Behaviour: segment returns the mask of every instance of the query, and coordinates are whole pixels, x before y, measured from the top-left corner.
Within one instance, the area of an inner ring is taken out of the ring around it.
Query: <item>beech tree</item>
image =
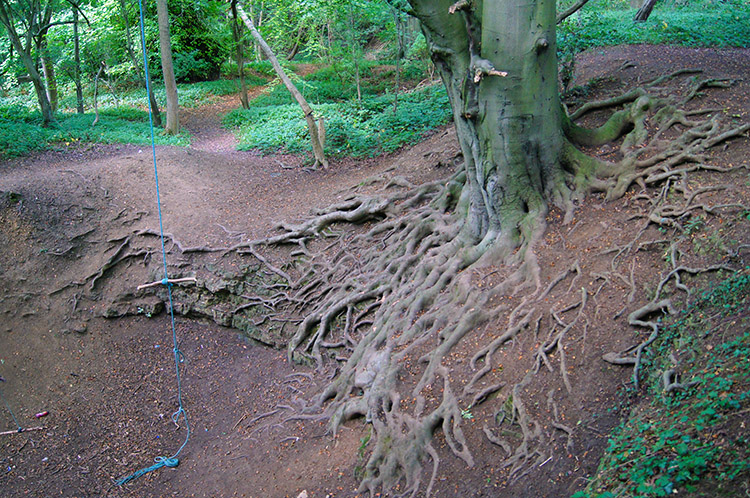
[[[533,232],[545,215],[550,202],[561,204],[570,214],[572,210],[570,187],[586,162],[573,148],[558,92],[556,43],[555,39],[556,13],[554,0],[520,1],[412,1],[413,13],[421,21],[432,57],[447,89],[454,112],[454,120],[464,157],[470,205],[467,215],[467,236],[477,240],[485,239],[482,246],[494,245],[505,255],[523,240],[531,240]]]
[[[399,176],[369,178],[337,202],[298,224],[282,224],[278,235],[221,249],[223,257],[233,252],[254,258],[258,263],[221,278],[239,283],[219,288],[224,306],[216,308],[216,287],[208,283],[174,291],[183,312],[237,327],[254,339],[287,349],[289,359],[328,369],[330,379],[313,399],[264,414],[283,422],[303,419],[328,420],[334,433],[346,420],[362,417],[373,429],[369,456],[362,472],[361,490],[373,496],[396,489],[399,496],[430,495],[444,453],[472,467],[475,458],[463,423],[481,403],[496,407],[494,422],[477,433],[498,447],[497,466],[510,481],[542,467],[552,456],[550,442],[558,430],[569,436],[574,431],[556,416],[541,422],[527,406],[526,388],[540,370],[557,361],[564,388],[559,395],[572,397],[575,389],[564,362],[564,335],[575,328],[594,293],[574,284],[583,273],[578,263],[542,274],[534,246],[543,237],[550,208],[561,208],[566,223],[572,219],[576,200],[595,190],[614,200],[636,184],[644,204],[640,232],[611,261],[616,274],[617,258],[637,245],[638,237],[652,224],[678,228],[681,218],[700,208],[707,214],[720,207],[695,202],[696,196],[719,188],[710,186],[691,193],[684,186],[685,203],[669,200],[669,191],[694,170],[730,171],[737,168],[712,165],[703,156],[709,148],[749,131],[750,125],[724,122],[721,112],[684,109],[706,87],[728,85],[732,82],[697,77],[668,89],[664,83],[697,70],[676,70],[618,96],[581,105],[569,112],[559,96],[555,25],[573,10],[557,15],[554,0],[411,0],[400,5],[419,20],[432,58],[448,92],[461,151],[450,177],[416,186]],[[628,325],[652,329],[651,338],[629,350],[604,354],[601,360],[620,365],[632,365],[636,386],[641,353],[654,339],[660,324],[648,317],[674,309],[663,288],[672,279],[684,290],[679,274],[716,271],[724,265],[699,268],[675,266],[658,286],[651,301],[627,314]],[[500,378],[497,352],[523,334],[533,334],[528,370]],[[585,154],[582,149],[618,140],[617,161],[609,162]],[[610,109],[612,114],[600,128],[588,129],[577,124],[589,112]],[[261,254],[267,246],[292,246],[282,265]],[[238,13],[259,42],[263,40],[240,7]],[[574,303],[556,311],[551,302],[563,298]],[[313,137],[316,128],[311,112],[304,111]],[[351,233],[341,229],[346,223],[363,225]],[[218,248],[199,247],[189,253],[212,252]],[[445,450],[432,444],[437,431]],[[492,285],[482,285],[487,276],[494,275]],[[672,245],[672,264],[678,250]]]
[[[420,20],[431,56],[448,92],[463,160],[451,178],[412,188],[402,180],[388,183],[405,189],[391,197],[355,196],[318,212],[315,218],[298,225],[283,225],[284,234],[247,244],[252,252],[260,245],[295,244],[306,258],[297,278],[260,259],[295,292],[273,299],[260,299],[265,307],[298,309],[305,303],[293,335],[285,341],[290,359],[315,363],[321,369],[336,356],[335,377],[304,410],[330,419],[334,432],[344,421],[361,416],[373,426],[375,443],[364,470],[361,488],[372,496],[399,485],[399,493],[415,495],[424,484],[423,465],[432,460],[432,472],[425,490],[430,495],[441,458],[431,439],[438,429],[451,452],[471,467],[475,460],[462,428],[466,405],[475,406],[504,389],[507,420],[521,436],[520,441],[505,441],[487,429],[486,436],[505,451],[498,464],[513,476],[545,461],[550,436],[525,408],[523,390],[549,353],[559,350],[563,332],[576,324],[574,320],[560,332],[544,303],[551,290],[576,270],[565,270],[545,285],[533,246],[543,236],[550,207],[560,207],[566,223],[572,219],[576,200],[593,191],[603,192],[608,200],[621,197],[634,182],[645,188],[698,169],[717,169],[699,159],[704,150],[749,130],[750,125],[723,124],[719,116],[694,120],[699,113],[680,110],[704,88],[728,83],[696,79],[683,99],[661,91],[659,84],[692,71],[678,70],[614,98],[585,104],[569,114],[559,96],[555,24],[576,9],[557,15],[554,0],[409,0],[408,12]],[[492,355],[533,324],[549,323],[549,337],[535,357],[536,367],[508,390],[503,382],[491,382],[486,375],[496,367]],[[470,353],[468,380],[457,383],[448,366],[452,350],[471,330],[504,316],[495,334]],[[365,232],[342,241],[339,254],[311,252],[310,244],[334,223],[374,223]],[[611,163],[584,154],[578,147],[605,144],[619,138],[621,159]],[[653,326],[642,318],[668,305],[658,294],[652,302],[628,315],[631,326]],[[600,128],[585,129],[575,122],[592,110],[618,108]],[[647,215],[649,222],[670,226],[687,211],[664,206]],[[490,289],[472,282],[473,275],[501,272],[505,276]],[[637,364],[639,360],[615,352],[603,359],[618,364]],[[664,140],[662,135],[677,124],[686,130],[674,140]],[[651,117],[662,130],[650,134],[645,121]],[[564,367],[560,366],[568,394],[573,390]],[[585,291],[577,306],[586,307]]]

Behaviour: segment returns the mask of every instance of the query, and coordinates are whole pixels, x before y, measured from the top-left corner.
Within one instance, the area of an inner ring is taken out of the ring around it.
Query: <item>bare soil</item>
[[[123,238],[137,229],[159,230],[150,148],[131,145],[96,145],[66,149],[0,163],[0,360],[1,392],[23,428],[43,426],[43,430],[0,436],[0,484],[3,496],[126,497],[296,497],[304,490],[312,498],[357,496],[358,475],[370,449],[366,442],[370,430],[363,422],[351,421],[334,437],[324,422],[302,421],[275,425],[280,413],[258,417],[311,397],[326,380],[311,368],[287,363],[286,352],[254,344],[233,331],[202,320],[177,317],[177,333],[185,360],[182,366],[182,393],[192,432],[177,469],[163,468],[119,487],[113,481],[151,464],[156,456],[170,456],[183,443],[186,427],[172,424],[177,392],[169,317],[165,313],[103,319],[106,302],[70,292],[70,285],[98,272]],[[450,175],[459,152],[452,128],[440,130],[416,146],[378,159],[334,161],[329,171],[302,171],[303,157],[235,151],[236,140],[220,126],[220,116],[238,104],[238,99],[226,98],[213,105],[184,113],[185,126],[194,134],[191,148],[157,147],[164,229],[186,246],[230,247],[240,236],[251,239],[272,235],[277,221],[301,221],[313,210],[341,200],[355,187],[378,175],[401,176],[416,184]],[[543,369],[526,391],[526,406],[540,420],[573,428],[570,437],[562,429],[549,443],[553,457],[528,469],[525,477],[512,479],[498,465],[505,453],[482,433],[496,413],[487,403],[473,408],[463,427],[476,462],[472,469],[443,447],[434,497],[564,497],[582,488],[595,469],[626,401],[620,393],[632,370],[602,362],[603,353],[622,350],[642,340],[626,324],[627,313],[642,306],[667,266],[660,250],[644,250],[628,261],[626,280],[598,295],[597,312],[566,339],[567,372],[574,392],[567,392],[556,356],[553,370]],[[728,117],[745,122],[750,104],[750,51],[636,46],[593,51],[582,55],[577,62],[576,85],[596,79],[583,98],[606,97],[681,67],[700,67],[706,75],[736,80],[730,88],[710,88],[690,105],[723,109]],[[594,291],[612,259],[610,249],[629,242],[641,224],[637,190],[610,204],[594,195],[581,202],[572,225],[562,225],[559,213],[552,211],[547,236],[537,249],[546,281],[578,262],[582,276],[570,285]],[[719,213],[705,220],[705,230],[697,233],[691,262],[706,264],[719,260],[740,268],[747,264],[747,253],[727,250],[750,242],[746,224],[733,213]],[[533,364],[529,361],[545,338],[526,335],[501,351],[491,381],[518,382]],[[705,198],[713,204],[732,202],[749,205],[747,169],[725,174],[702,173],[690,178],[692,188],[720,183],[728,187]],[[99,278],[96,287],[104,296],[145,283],[149,278],[137,260]],[[456,375],[466,375],[473,346],[499,333],[492,322],[464,339],[448,365]],[[731,140],[712,153],[712,164],[750,167],[750,141]],[[0,405],[0,432],[17,428],[7,408]],[[550,305],[560,310],[570,303],[571,293],[549,294]],[[476,284],[492,286],[503,271],[474,276]],[[615,149],[605,146],[594,153],[607,158]]]

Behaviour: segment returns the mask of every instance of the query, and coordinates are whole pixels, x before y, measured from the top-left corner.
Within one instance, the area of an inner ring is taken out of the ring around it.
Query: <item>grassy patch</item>
[[[94,120],[94,114],[83,114],[59,113],[55,124],[47,128],[41,128],[41,117],[38,113],[24,112],[17,108],[11,109],[0,107],[0,156],[15,157],[58,146],[65,146],[78,142],[113,143],[127,143],[146,144],[150,143],[150,130],[147,112],[127,107],[103,109],[100,113],[100,119],[96,126],[90,126]],[[157,130],[155,137],[156,144],[185,146],[189,144],[189,137],[183,134],[176,136],[161,135]],[[8,114],[12,114],[12,118],[8,120]]]
[[[194,108],[209,104],[217,100],[217,96],[229,95],[239,91],[239,80],[218,79],[218,80],[177,85],[179,104],[181,108]],[[148,104],[146,90],[142,88],[129,90],[121,95],[114,96],[105,88],[101,88],[100,106],[105,107],[118,105],[145,109]],[[162,109],[166,106],[166,89],[162,86],[154,86],[154,92],[157,102]],[[255,76],[247,76],[246,80],[247,86],[261,86],[267,83],[266,79]]]
[[[397,111],[393,110],[394,95],[385,95],[363,99],[361,105],[355,101],[333,102],[314,105],[315,112],[326,119],[326,154],[345,155],[358,157],[393,151],[401,146],[418,141],[425,132],[448,122],[451,116],[446,93],[442,86],[433,86],[401,95]],[[310,151],[306,124],[297,104],[269,104],[267,100],[257,100],[249,110],[235,110],[228,114],[224,121],[225,126],[236,127],[241,149],[259,149],[265,152],[271,152],[283,149],[292,152]]]
[[[40,127],[41,120],[34,94],[22,93],[20,89],[12,95],[0,98],[0,156],[15,157],[67,143],[82,142],[109,143],[130,143],[145,144],[150,143],[150,133],[147,109],[148,103],[145,89],[132,89],[126,92],[112,94],[108,88],[101,86],[98,101],[100,120],[93,128],[94,115],[90,112],[81,116],[73,112],[76,104],[72,90],[63,88],[59,111],[56,115],[57,122],[47,129]],[[232,94],[239,90],[239,80],[222,80],[177,85],[181,108],[194,108],[210,103],[218,96]],[[162,135],[159,130],[155,130],[156,144],[186,146],[190,144],[189,135],[183,134],[176,137]],[[164,87],[155,87],[155,94],[160,106],[164,108],[166,100]],[[266,84],[267,80],[257,76],[252,76],[247,79],[250,86]],[[85,102],[90,105],[92,98],[89,94]]]
[[[316,71],[304,77],[300,77],[292,72],[286,71],[295,84],[309,102],[318,104],[322,103],[350,101],[357,98],[357,90],[355,82],[355,67],[352,63],[339,61],[329,65],[325,65]],[[360,68],[360,93],[364,100],[383,95],[393,89],[395,78],[395,65],[386,64],[382,61],[361,61]],[[295,103],[286,88],[277,81],[270,89],[268,93],[254,100],[254,105],[263,106],[290,104]],[[424,73],[417,70],[407,73],[402,71],[401,77],[402,83],[415,83],[424,77]]]
[[[649,348],[643,366],[650,387],[647,397],[612,434],[609,446],[596,473],[585,490],[575,494],[576,498],[609,498],[617,496],[653,497],[690,494],[694,496],[735,496],[739,480],[750,478],[750,441],[745,423],[750,402],[750,308],[750,266],[728,277],[714,288],[705,292],[678,317],[667,323],[656,342]],[[662,373],[674,367],[673,360],[680,357],[681,383],[696,382],[693,387],[669,393],[663,392]]]
[[[750,23],[746,22],[750,14],[750,2],[739,0],[720,3],[703,2],[699,5],[688,5],[682,8],[671,5],[658,4],[647,21],[635,23],[633,19],[636,11],[632,9],[621,9],[593,4],[567,19],[558,27],[558,45],[561,52],[572,51],[581,51],[589,48],[625,44],[664,44],[700,47],[750,47]]]

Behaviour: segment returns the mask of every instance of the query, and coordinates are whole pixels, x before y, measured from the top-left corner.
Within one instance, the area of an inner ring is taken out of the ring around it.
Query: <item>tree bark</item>
[[[135,54],[130,30],[128,14],[126,8],[125,0],[119,0],[121,16],[125,25],[126,45],[126,50],[139,80],[141,85],[147,89],[154,124],[157,128],[162,126],[161,114],[153,90],[153,86],[150,74],[147,70],[144,77],[144,72],[141,68],[145,62],[145,58],[139,61]]]
[[[58,105],[58,92],[55,72],[54,67],[54,63],[49,56],[46,29],[42,35],[41,44],[41,59],[42,69],[46,83],[47,97],[53,113],[57,111]]]
[[[396,113],[398,108],[398,103],[401,81],[400,82],[401,72],[401,60],[404,54],[403,24],[402,13],[399,9],[393,8],[395,26],[396,30],[397,44],[396,67],[396,75],[394,93],[394,97],[393,112]]]
[[[656,4],[657,0],[644,0],[643,4],[637,12],[633,20],[637,22],[647,20]]]
[[[240,98],[243,109],[249,109],[249,104],[247,90],[244,73],[244,45],[242,39],[242,26],[239,22],[237,11],[237,0],[231,0],[232,24],[232,32],[235,43],[235,53],[239,76],[240,84]]]
[[[362,101],[360,62],[360,44],[358,36],[356,33],[354,22],[354,6],[350,3],[348,12],[349,16],[349,27],[347,36],[349,40],[352,58],[355,68],[355,82],[357,94],[357,101],[360,105]]]
[[[58,96],[57,83],[54,68],[54,63],[49,56],[47,36],[49,30],[53,12],[53,6],[52,2],[48,2],[44,9],[40,9],[39,25],[36,29],[37,33],[33,35],[36,42],[37,52],[39,56],[46,85],[47,98],[49,102],[51,110],[53,114],[57,111],[58,103]]]
[[[257,30],[252,22],[243,9],[238,3],[237,8],[238,14],[250,31],[253,37],[271,63],[277,75],[285,86],[295,99],[302,110],[308,126],[308,130],[310,134],[315,162],[313,168],[320,166],[326,170],[328,166],[328,162],[324,154],[324,145],[320,139],[317,123],[312,109],[304,97],[287,75],[273,52]]]
[[[565,189],[562,162],[565,140],[562,127],[562,110],[557,88],[557,63],[555,33],[556,14],[554,0],[522,0],[448,1],[410,0],[415,16],[420,19],[431,54],[448,92],[458,137],[465,161],[468,201],[464,237],[482,247],[493,244],[507,252],[516,247],[547,214],[547,199],[558,200]]]
[[[160,42],[162,67],[166,91],[167,106],[166,109],[166,121],[165,132],[173,136],[179,132],[179,110],[177,88],[174,73],[171,46],[167,0],[157,0],[157,7]]]

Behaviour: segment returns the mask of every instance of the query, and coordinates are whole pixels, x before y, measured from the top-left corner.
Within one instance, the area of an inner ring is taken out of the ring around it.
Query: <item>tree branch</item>
[[[589,0],[579,0],[576,3],[564,11],[558,14],[556,20],[556,24],[560,24],[564,20],[579,10],[585,5],[587,4]]]

